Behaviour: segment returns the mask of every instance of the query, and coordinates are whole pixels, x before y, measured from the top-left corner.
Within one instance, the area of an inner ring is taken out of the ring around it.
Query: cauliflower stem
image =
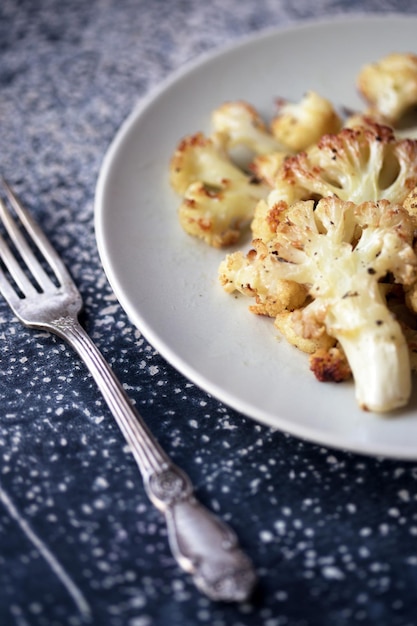
[[[367,291],[365,283],[358,293],[332,303],[326,321],[327,331],[338,340],[343,349],[351,369],[355,383],[355,393],[358,404],[362,409],[377,412],[387,412],[407,404],[411,393],[411,372],[408,347],[403,333],[399,324],[390,313],[378,288]],[[329,281],[333,278],[328,276]]]

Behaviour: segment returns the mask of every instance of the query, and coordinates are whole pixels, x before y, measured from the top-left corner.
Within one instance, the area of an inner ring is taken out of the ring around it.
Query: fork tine
[[[9,272],[15,283],[20,290],[26,297],[37,293],[35,288],[29,280],[19,265],[5,240],[0,234],[0,259]],[[1,267],[0,268],[0,292],[15,312],[21,298]]]
[[[69,274],[60,258],[40,228],[32,218],[4,178],[0,179],[6,194],[16,214],[22,223],[30,237],[52,269],[56,277],[61,284],[65,281],[71,281]],[[46,290],[51,286],[51,280],[37,260],[17,226],[10,213],[7,209],[4,203],[0,202],[0,212],[6,227],[17,248],[42,288]]]
[[[29,295],[37,292],[20,266],[11,250],[9,246],[2,236],[0,234],[0,258],[12,277],[16,284],[25,295]],[[3,271],[3,283],[9,284]],[[6,287],[1,289],[3,292]],[[0,199],[0,206],[2,203]],[[9,285],[12,290],[14,289]]]
[[[4,202],[0,199],[0,218],[21,257],[30,271],[35,281],[43,291],[47,291],[51,282],[41,265],[30,248],[27,241],[20,230],[17,224]],[[11,249],[2,236],[1,241],[1,257],[14,279],[21,289],[24,294],[28,295],[31,284],[22,270],[18,262]]]

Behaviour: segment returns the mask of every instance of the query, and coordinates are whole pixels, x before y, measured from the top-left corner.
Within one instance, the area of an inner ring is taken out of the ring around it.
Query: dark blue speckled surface
[[[313,626],[415,626],[417,620],[417,464],[372,459],[321,448],[269,430],[217,403],[169,367],[129,322],[111,292],[98,259],[93,224],[94,190],[102,158],[117,129],[137,102],[174,69],[196,55],[265,27],[286,25],[301,19],[358,11],[417,11],[411,2],[388,0],[357,1],[211,0],[2,0],[0,7],[0,169],[34,213],[69,266],[85,300],[84,324],[107,358],[163,445],[194,480],[199,497],[231,522],[259,570],[260,584],[252,602],[236,606],[215,605],[200,595],[176,565],[167,546],[163,520],[147,501],[133,460],[87,372],[72,351],[50,335],[24,330],[0,300],[0,626]]]

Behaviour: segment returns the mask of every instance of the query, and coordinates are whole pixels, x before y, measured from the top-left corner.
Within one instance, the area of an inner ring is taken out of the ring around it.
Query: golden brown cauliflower
[[[273,189],[276,177],[281,166],[289,155],[283,152],[272,152],[268,154],[262,154],[255,156],[250,164],[249,170],[259,179]]]
[[[382,58],[376,62],[365,65],[361,70],[357,78],[358,89],[369,104],[371,109],[382,115],[391,123],[396,124],[405,113],[412,107],[417,105],[417,55],[410,53],[392,53]]]
[[[368,200],[388,199],[392,202],[402,202],[410,191],[417,185],[417,141],[404,139],[397,140],[391,128],[374,123],[366,127],[346,128],[336,135],[326,135],[307,151],[288,159],[284,162],[276,181],[277,191],[284,182],[284,191],[288,185],[298,187],[305,198],[334,195],[342,199],[358,203]]]
[[[388,411],[408,403],[411,388],[410,365],[408,346],[401,327],[387,306],[385,288],[381,287],[381,280],[389,280],[408,287],[417,281],[417,256],[413,249],[416,221],[401,205],[384,200],[355,203],[342,200],[333,195],[319,200],[300,201],[290,206],[278,224],[275,235],[268,243],[254,241],[254,252],[248,255],[245,268],[241,265],[236,277],[226,260],[220,267],[222,283],[226,272],[228,290],[240,276],[250,284],[250,274],[260,279],[267,292],[261,295],[266,299],[278,294],[281,280],[293,281],[308,289],[309,299],[291,316],[282,316],[276,320],[292,343],[297,343],[299,336],[311,340],[314,351],[331,349],[317,344],[318,338],[326,339],[325,332],[340,344],[353,374],[358,402],[362,408],[374,411]],[[341,360],[321,352],[310,362],[315,372],[339,371]]]
[[[342,128],[342,120],[335,110],[331,102],[313,91],[308,91],[298,104],[286,101],[280,101],[278,114],[274,117],[271,123],[272,132],[276,139],[288,149],[293,152],[298,152],[306,149],[319,140],[322,135],[330,133],[336,133]]]
[[[275,260],[271,258],[265,245],[261,240],[253,241],[253,247],[246,256],[240,251],[229,254],[219,267],[219,279],[224,288],[228,293],[239,292],[255,299],[255,304],[250,306],[250,310],[257,314],[274,317],[284,310],[292,310],[303,305],[308,295],[307,288],[292,281],[284,279],[277,273]]]
[[[343,129],[337,134],[324,135],[317,144],[293,157],[288,157],[279,169],[275,181],[275,187],[264,201],[256,206],[252,226],[253,236],[267,241],[273,236],[277,225],[277,206],[284,201],[288,206],[298,200],[317,199],[328,196],[334,196],[357,203],[369,200],[387,199],[392,202],[402,202],[410,191],[417,185],[417,141],[409,139],[397,139],[390,127],[380,125],[369,120],[367,125]]]
[[[382,115],[374,111],[362,111],[364,112],[356,111],[358,112],[351,113],[346,117],[343,124],[343,128],[356,128],[362,126],[369,127],[373,127],[377,124],[384,126],[388,126],[392,127],[388,120]]]
[[[244,101],[228,101],[223,104],[212,112],[212,125],[213,131],[219,141],[228,152],[238,146],[247,148],[252,154],[259,155],[264,155],[273,152],[279,152],[288,153],[288,148],[277,140],[270,131],[259,113],[253,106]]]
[[[171,160],[170,167],[170,177],[172,188],[184,197],[179,209],[179,219],[182,226],[187,233],[203,240],[214,247],[219,247],[231,244],[238,240],[242,231],[251,222],[257,202],[267,195],[268,188],[252,176],[246,174],[232,162],[222,146],[216,143],[214,138],[205,137],[201,132],[183,139],[178,146]]]
[[[403,203],[403,207],[414,221],[416,225],[415,227],[417,236],[417,186],[408,194]],[[417,311],[417,282],[405,288],[405,301],[409,311],[416,315]],[[417,334],[414,330],[413,337],[414,343],[417,343]],[[417,240],[414,245],[417,249]],[[417,363],[417,356],[414,357]],[[417,325],[417,319],[416,321],[416,327]]]
[[[302,308],[292,310],[284,310],[278,313],[274,322],[275,326],[290,344],[295,346],[300,350],[310,355],[314,355],[319,351],[328,351],[336,345],[336,339],[327,334],[324,324],[314,324],[314,330],[310,329],[308,336],[305,332],[304,323],[302,319]]]
[[[328,348],[319,348],[309,357],[310,368],[316,377],[320,382],[342,382],[351,378],[352,374],[349,364],[343,351],[339,345]]]

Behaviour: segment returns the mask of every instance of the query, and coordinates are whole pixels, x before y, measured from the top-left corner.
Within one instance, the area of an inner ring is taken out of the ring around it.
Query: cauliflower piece
[[[251,105],[244,101],[233,101],[226,102],[212,112],[212,127],[219,141],[227,151],[236,146],[244,146],[257,155],[264,155],[273,152],[277,152],[288,153],[288,148],[274,137],[268,129],[262,118],[256,109]]]
[[[292,153],[271,134],[262,118],[255,108],[246,102],[242,101],[234,101],[225,103],[212,112],[212,123],[215,139],[230,156],[234,148],[247,148],[250,152],[250,160],[248,168],[257,178],[272,187],[276,173],[287,156]],[[242,162],[242,158],[236,157],[231,159]]]
[[[320,200],[315,207],[315,201],[299,201],[290,208],[284,220],[279,223],[275,237],[268,244],[268,263],[275,264],[274,276],[296,282],[308,287],[312,301],[300,310],[298,317],[307,338],[314,337],[324,324],[327,334],[337,340],[345,354],[354,378],[356,398],[362,409],[385,413],[408,403],[411,391],[410,357],[407,344],[400,325],[388,309],[384,290],[378,282],[389,274],[399,284],[412,285],[417,279],[417,257],[412,247],[414,235],[414,221],[400,204],[393,204],[386,200],[356,204],[332,196]]]
[[[273,188],[275,183],[276,177],[281,166],[289,155],[283,152],[272,152],[268,154],[262,154],[255,157],[250,164],[250,171],[261,181],[265,183],[270,187]]]
[[[275,326],[291,345],[293,345],[302,351],[310,355],[314,355],[318,352],[327,352],[335,346],[336,342],[335,338],[328,335],[324,325],[315,325],[315,331],[308,336],[304,331],[304,326],[301,320],[301,309],[285,310],[278,313],[274,322]]]
[[[299,308],[293,311],[282,311],[276,317],[274,325],[291,345],[293,345],[300,350],[309,354],[310,369],[319,381],[324,382],[341,382],[350,379],[352,376],[351,370],[343,351],[337,343],[335,338],[328,335],[324,325],[314,323],[314,332],[311,325],[309,336],[306,336],[305,329],[301,321],[302,317],[302,312]]]
[[[387,199],[392,202],[402,202],[410,191],[417,185],[417,141],[409,139],[396,140],[392,129],[369,121],[369,125],[343,129],[336,135],[324,135],[319,142],[308,150],[285,160],[277,175],[275,183],[276,197],[282,192],[285,200],[288,196],[288,187],[294,187],[294,197],[305,199],[323,197],[334,195],[344,200],[360,203],[367,200],[374,201],[381,199]]]
[[[265,200],[262,200],[258,202],[255,208],[254,216],[251,225],[253,239],[262,241],[266,243],[272,238],[276,230],[278,224],[289,207],[288,203],[284,200],[280,200],[276,203],[270,202],[269,197]]]
[[[273,237],[278,224],[284,215],[283,206],[289,206],[299,200],[316,199],[332,195],[358,203],[368,200],[388,199],[392,202],[403,202],[408,193],[417,185],[417,141],[409,139],[397,139],[391,128],[377,124],[371,118],[366,118],[366,124],[344,129],[335,135],[325,135],[318,143],[306,151],[286,158],[275,175],[274,188],[265,200],[260,201],[256,206],[251,227],[254,238],[260,238],[266,243]]]
[[[322,97],[313,91],[308,91],[298,104],[281,100],[278,114],[274,117],[271,123],[272,132],[276,139],[290,151],[297,152],[304,150],[318,141],[323,134],[336,133],[342,128],[342,121],[330,101]]]
[[[202,180],[212,187],[218,186],[224,178],[234,178],[237,174],[241,179],[246,178],[230,160],[220,144],[219,146],[214,139],[200,132],[184,137],[179,143],[170,161],[169,173],[171,186],[179,195],[184,195],[191,184]]]
[[[345,118],[343,128],[354,128],[360,126],[373,126],[375,123],[381,125],[390,126],[393,130],[396,139],[417,139],[417,122],[416,115],[411,115],[407,118],[402,119],[400,124],[396,125],[375,110],[370,109],[361,113],[357,112],[352,114]]]
[[[219,267],[219,279],[224,288],[229,293],[238,292],[255,299],[255,304],[249,307],[251,311],[257,314],[273,317],[285,310],[292,310],[301,306],[305,301],[308,293],[305,287],[292,281],[282,279],[276,273],[276,263],[269,256],[266,246],[258,239],[254,244],[257,249],[252,249],[246,256],[240,251],[229,254]]]
[[[342,382],[351,378],[352,374],[349,364],[343,351],[337,346],[328,349],[324,348],[320,348],[313,353],[310,357],[310,368],[314,373],[317,379],[322,382]]]
[[[232,163],[228,156],[215,140],[200,133],[182,139],[170,162],[170,182],[175,191],[184,197],[179,209],[179,220],[184,230],[189,234],[204,240],[207,244],[217,247],[229,245],[237,241],[243,229],[251,222],[257,202],[267,195],[269,188],[253,177],[249,176]]]
[[[384,57],[377,62],[365,65],[361,70],[357,78],[357,84],[359,91],[377,114],[381,114],[392,123],[397,123],[404,114],[412,107],[417,105],[417,55],[410,53],[393,53]]]
[[[417,227],[417,187],[414,187],[406,197],[403,202],[403,206],[407,211],[416,221],[416,229]]]
[[[362,126],[373,128],[376,124],[384,126],[392,126],[389,122],[383,115],[371,110],[363,112],[358,112],[352,113],[347,116],[344,121],[343,128],[356,128]]]
[[[417,234],[417,187],[410,192],[403,202],[403,207],[408,213],[411,218],[414,222],[414,229]],[[405,287],[405,299],[408,309],[414,313],[417,313],[417,283],[415,283]]]
[[[272,238],[280,221],[285,218],[285,213],[290,206],[297,201],[305,198],[307,194],[305,188],[300,185],[294,184],[292,180],[288,181],[284,175],[277,179],[276,188],[272,190],[265,199],[261,199],[255,207],[253,219],[251,225],[253,239],[260,239],[266,243]]]

